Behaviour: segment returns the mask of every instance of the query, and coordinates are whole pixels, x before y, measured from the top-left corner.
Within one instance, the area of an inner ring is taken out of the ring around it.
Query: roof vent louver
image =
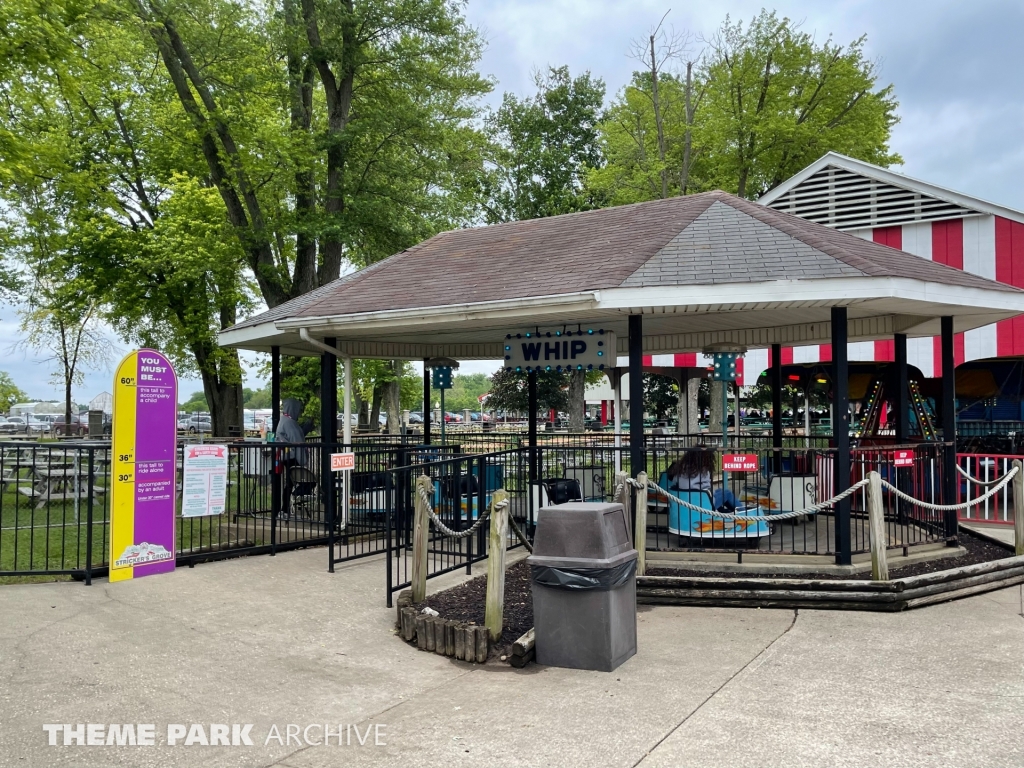
[[[810,221],[841,230],[882,227],[917,222],[957,218],[974,215],[978,212],[951,202],[869,178],[842,168],[829,165],[769,204],[771,208],[796,215]]]

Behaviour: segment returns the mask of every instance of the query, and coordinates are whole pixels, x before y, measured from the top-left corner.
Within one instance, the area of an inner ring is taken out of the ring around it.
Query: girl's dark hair
[[[697,477],[705,472],[712,473],[714,466],[714,459],[712,451],[704,447],[686,449],[681,458],[673,462],[668,469],[669,477],[678,476]]]

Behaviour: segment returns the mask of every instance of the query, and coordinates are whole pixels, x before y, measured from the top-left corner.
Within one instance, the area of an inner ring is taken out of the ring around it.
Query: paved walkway
[[[900,615],[658,607],[639,613],[639,654],[611,675],[540,667],[474,666],[410,649],[393,635],[393,612],[384,608],[382,561],[361,561],[327,574],[323,549],[209,564],[127,583],[17,585],[0,587],[0,766],[281,766],[295,768],[377,765],[438,766],[821,766],[1024,766],[1024,732],[1019,728],[1024,689],[1024,629],[1018,588]],[[43,723],[153,723],[162,743],[169,724],[251,724],[252,747],[157,746],[153,747],[48,746]],[[358,745],[350,729],[351,746],[265,745],[267,734],[316,723],[366,725],[380,723],[383,746]]]

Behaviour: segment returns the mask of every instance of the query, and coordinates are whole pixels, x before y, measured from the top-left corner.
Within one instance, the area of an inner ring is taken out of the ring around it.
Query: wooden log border
[[[489,633],[486,626],[465,623],[417,612],[412,601],[411,589],[398,594],[396,632],[404,641],[424,651],[474,663],[485,663],[491,649]]]
[[[889,581],[783,579],[739,577],[637,577],[637,604],[811,609],[897,612],[996,590],[1024,583],[1024,555]]]
[[[647,576],[637,578],[637,603],[651,605],[683,605],[692,606],[874,611],[879,612],[899,612],[984,593],[1024,583],[1024,556],[1012,557],[889,581],[786,579],[742,577],[693,577]],[[407,642],[423,650],[474,663],[485,663],[491,647],[487,626],[459,622],[416,612],[409,590],[405,590],[398,597],[396,632]],[[507,660],[512,667],[521,668],[535,660],[535,636],[532,628],[515,642]]]

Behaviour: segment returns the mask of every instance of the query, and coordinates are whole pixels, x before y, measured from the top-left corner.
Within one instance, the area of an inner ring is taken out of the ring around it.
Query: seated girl
[[[670,489],[708,491],[712,490],[711,475],[714,468],[714,452],[702,447],[686,450],[681,458],[672,463],[667,470]],[[736,498],[729,488],[714,489],[712,497],[715,510],[725,508],[731,510],[736,509]]]

